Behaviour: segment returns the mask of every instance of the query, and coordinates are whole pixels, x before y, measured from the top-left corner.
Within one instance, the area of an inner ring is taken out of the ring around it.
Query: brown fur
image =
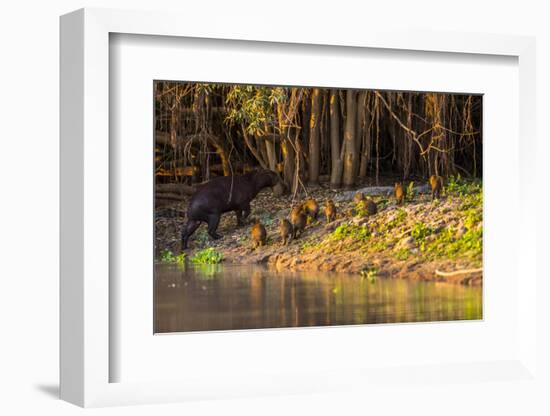
[[[304,206],[300,205],[293,208],[291,212],[291,217],[290,221],[292,225],[293,229],[293,238],[297,238],[299,232],[300,236],[302,234],[305,228],[307,222],[307,218],[303,211],[303,207]]]
[[[328,224],[336,219],[336,207],[332,199],[327,199],[324,209]]]
[[[353,198],[353,201],[355,205],[357,205],[365,200],[365,195],[362,193],[356,193]]]
[[[317,202],[313,199],[308,199],[302,204],[303,212],[308,216],[311,218],[316,220],[319,212],[319,206]]]
[[[432,201],[435,198],[440,198],[441,194],[443,190],[444,186],[443,178],[441,176],[432,175],[429,179],[429,183],[431,187],[431,197]]]
[[[396,200],[396,203],[400,205],[401,204],[404,202],[405,198],[405,193],[401,182],[397,182],[394,186],[394,192]]]
[[[258,223],[254,224],[251,230],[251,236],[253,247],[254,249],[258,247],[259,246],[264,246],[266,242],[267,233],[265,228],[260,222],[256,222]]]
[[[280,220],[279,227],[279,228],[283,246],[284,245],[288,244],[291,240],[293,236],[293,227],[291,223],[291,222],[284,218]]]

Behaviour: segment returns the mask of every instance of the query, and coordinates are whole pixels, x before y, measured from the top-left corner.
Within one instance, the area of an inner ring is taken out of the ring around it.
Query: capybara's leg
[[[250,215],[251,209],[250,204],[248,204],[243,207],[243,218],[245,219]]]
[[[236,215],[237,223],[237,227],[244,225],[243,221],[242,212],[240,209],[236,209],[238,210],[234,211]]]
[[[188,247],[188,240],[190,236],[194,233],[199,226],[200,225],[200,221],[194,220],[189,220],[184,228],[182,232],[182,249],[187,249]]]
[[[216,233],[216,231],[220,221],[220,215],[218,214],[212,214],[208,216],[208,234],[214,239],[218,239],[222,237],[221,235]]]

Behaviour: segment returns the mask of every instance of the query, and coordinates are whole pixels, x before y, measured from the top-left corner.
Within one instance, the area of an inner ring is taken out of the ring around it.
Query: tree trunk
[[[338,90],[331,90],[330,93],[330,132],[331,154],[331,177],[330,182],[331,188],[339,188],[342,182],[343,162],[341,157],[340,140],[340,126],[339,122],[340,118]]]
[[[277,157],[275,151],[275,146],[273,138],[273,134],[270,128],[266,126],[266,135],[264,138],[266,158],[269,169],[275,172],[277,171]]]
[[[358,112],[357,116],[356,143],[357,155],[356,159],[356,163],[354,167],[354,175],[361,178],[365,177],[366,169],[366,164],[363,172],[361,168],[363,163],[363,158],[362,156],[365,150],[364,147],[365,141],[364,139],[366,131],[367,125],[366,103],[367,95],[367,91],[360,91],[358,97],[357,112]]]
[[[245,142],[248,148],[253,155],[259,163],[262,168],[267,169],[266,164],[257,148],[255,147],[250,138],[244,127],[242,127],[242,131]]]
[[[285,118],[283,104],[279,103],[277,107],[277,113],[280,135],[280,142],[283,161],[283,180],[288,189],[291,189],[294,177],[295,161],[295,153],[289,138],[288,135],[288,124]]]
[[[347,90],[346,97],[346,115],[344,137],[344,160],[343,183],[345,187],[352,187],[355,183],[355,170],[357,158],[356,131],[356,118],[357,108],[356,91],[352,90]]]
[[[320,121],[321,115],[320,96],[320,92],[319,88],[314,88],[312,92],[311,103],[311,112],[309,124],[310,128],[309,149],[309,182],[313,184],[319,184],[320,156]]]

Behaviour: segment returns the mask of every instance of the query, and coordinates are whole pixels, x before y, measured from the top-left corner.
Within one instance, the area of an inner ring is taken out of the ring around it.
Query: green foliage
[[[314,238],[309,238],[303,242],[300,247],[301,252],[304,252],[312,248],[317,248],[318,244]]]
[[[405,199],[409,201],[413,200],[415,196],[414,186],[414,182],[412,180],[407,187],[405,191]]]
[[[166,263],[184,264],[186,255],[185,253],[182,253],[178,255],[174,255],[170,250],[164,250],[161,255],[161,262]]]
[[[362,217],[368,216],[368,213],[366,207],[366,201],[364,200],[362,200],[358,202],[355,207],[355,216]]]
[[[375,267],[368,267],[360,271],[360,275],[364,278],[366,278],[370,283],[374,283],[376,282],[379,269]]]
[[[378,211],[385,209],[389,204],[390,202],[390,200],[386,198],[382,198],[377,201],[377,207]]]
[[[370,233],[367,227],[349,224],[343,224],[336,227],[331,236],[331,239],[337,241],[342,240],[347,238],[351,238],[357,241],[365,242],[369,239]]]
[[[266,125],[276,125],[276,105],[280,102],[285,102],[287,95],[287,89],[279,87],[268,87],[245,85],[236,85],[230,87],[226,97],[226,106],[227,114],[225,122],[231,125],[242,125],[248,134],[256,136],[264,136],[266,132],[265,129]]]
[[[471,229],[475,226],[482,221],[482,213],[481,209],[471,208],[465,212],[464,220],[464,224],[466,228]]]
[[[469,181],[464,179],[459,175],[456,176],[449,176],[447,179],[447,183],[445,187],[447,194],[460,196],[464,196],[472,194],[480,194],[482,191],[482,183],[479,179]]]
[[[427,236],[431,234],[432,233],[432,229],[423,223],[421,222],[417,222],[413,227],[411,231],[411,236],[414,237],[417,242],[423,242]]]
[[[409,250],[405,248],[403,248],[394,253],[394,257],[398,260],[407,260],[411,254]]]
[[[461,200],[461,204],[459,208],[461,210],[467,210],[472,208],[476,208],[480,210],[482,209],[483,203],[483,196],[481,192],[476,192],[478,193],[474,193],[464,196]]]
[[[223,259],[223,253],[217,252],[214,248],[210,247],[202,250],[196,253],[191,259],[192,262],[196,264],[215,264],[220,263]]]
[[[429,257],[435,258],[439,258],[443,257],[448,259],[452,259],[468,257],[472,259],[481,261],[482,255],[482,248],[483,232],[482,227],[468,230],[460,237],[455,238],[455,230],[451,228],[447,228],[440,233],[434,241],[427,246],[426,252]]]
[[[373,241],[372,244],[369,244],[369,250],[372,252],[381,252],[385,251],[388,247],[389,246],[388,242],[381,240],[377,240],[379,241]]]
[[[404,209],[400,208],[396,210],[396,215],[389,221],[383,224],[378,229],[382,232],[386,232],[396,227],[404,222],[407,216],[407,212]]]

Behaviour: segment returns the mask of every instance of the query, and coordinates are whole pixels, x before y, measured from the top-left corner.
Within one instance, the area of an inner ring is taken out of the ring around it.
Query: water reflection
[[[374,283],[356,275],[314,272],[281,272],[269,271],[259,266],[220,265],[196,266],[181,266],[158,264],[155,268],[155,332],[170,332],[315,326],[336,325],[482,319],[482,288],[439,283],[414,282],[380,279]]]

